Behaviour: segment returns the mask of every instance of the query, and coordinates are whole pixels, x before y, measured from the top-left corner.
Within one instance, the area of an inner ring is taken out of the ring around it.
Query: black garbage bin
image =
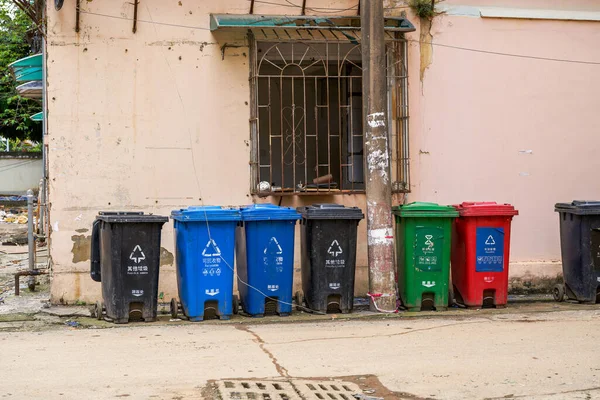
[[[131,319],[142,319],[148,322],[156,320],[157,310],[161,233],[162,225],[169,220],[166,216],[147,215],[142,212],[99,212],[92,229],[91,264],[91,278],[102,284],[103,303],[98,302],[95,308],[96,318],[103,319],[103,309],[108,319],[116,323],[127,323]]]
[[[352,311],[353,307],[356,259],[357,229],[359,221],[365,217],[360,208],[333,204],[319,204],[311,206],[297,208],[302,215],[301,234],[302,284],[304,296],[298,293],[296,297],[297,303],[302,303],[303,296],[309,309],[324,312],[338,312],[347,313]]]
[[[555,286],[553,293],[555,300],[562,301],[565,297],[582,302],[600,302],[600,201],[574,201],[570,203],[559,203],[555,205],[555,211],[559,213],[560,221],[560,235],[564,284]]]

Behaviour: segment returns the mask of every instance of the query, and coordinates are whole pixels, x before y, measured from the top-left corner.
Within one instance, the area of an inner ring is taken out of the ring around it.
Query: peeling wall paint
[[[160,253],[160,265],[161,267],[166,266],[172,266],[174,263],[174,258],[173,253],[172,253],[165,248],[161,246]]]
[[[71,251],[73,255],[72,262],[76,263],[88,261],[90,260],[91,252],[91,235],[74,235],[71,237],[73,244]]]

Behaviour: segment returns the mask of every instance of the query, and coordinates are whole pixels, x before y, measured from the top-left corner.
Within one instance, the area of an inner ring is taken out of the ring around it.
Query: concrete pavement
[[[292,323],[284,324],[222,323],[139,324],[103,329],[76,329],[56,326],[36,332],[20,331],[0,331],[0,398],[27,399],[100,399],[124,397],[130,399],[178,399],[215,397],[204,389],[209,380],[267,378],[282,379],[318,377],[322,378],[375,375],[388,390],[408,395],[387,394],[385,398],[480,399],[519,398],[528,399],[600,399],[600,306],[588,306],[578,310],[547,312],[466,312],[448,316],[438,312],[432,317],[359,319]]]

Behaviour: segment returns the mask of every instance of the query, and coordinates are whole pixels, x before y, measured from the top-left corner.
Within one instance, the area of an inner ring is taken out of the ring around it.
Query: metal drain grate
[[[287,382],[271,381],[232,380],[217,381],[217,386],[223,400],[302,400],[296,392],[291,384]]]
[[[338,381],[320,381],[298,380],[292,380],[292,383],[303,399],[308,400],[355,400],[354,394],[362,394],[362,390],[354,383]]]

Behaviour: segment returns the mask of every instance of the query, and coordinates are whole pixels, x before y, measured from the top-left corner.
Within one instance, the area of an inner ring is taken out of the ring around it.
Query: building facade
[[[136,210],[168,215],[172,210],[194,205],[241,205],[263,201],[290,207],[329,202],[365,208],[362,144],[360,32],[357,25],[357,1],[308,1],[303,20],[301,4],[239,0],[208,2],[139,0],[136,12],[133,2],[83,2],[77,14],[75,0],[67,0],[59,12],[49,5],[47,43],[47,135],[50,241],[53,270],[52,302],[94,301],[100,297],[100,285],[89,278],[90,225],[98,211]],[[558,220],[552,208],[557,201],[600,198],[600,187],[593,185],[600,162],[594,155],[600,144],[597,119],[600,58],[600,7],[593,1],[446,0],[432,21],[418,18],[403,1],[386,1],[386,42],[394,202],[427,201],[451,204],[467,201],[512,202],[521,214],[514,220],[511,255],[512,277],[553,277],[561,271]],[[177,294],[172,223],[163,227],[160,290],[166,300]],[[356,294],[367,293],[366,222],[359,224]],[[296,243],[296,283],[299,287],[300,250]],[[313,185],[313,179],[329,175],[324,186]]]

